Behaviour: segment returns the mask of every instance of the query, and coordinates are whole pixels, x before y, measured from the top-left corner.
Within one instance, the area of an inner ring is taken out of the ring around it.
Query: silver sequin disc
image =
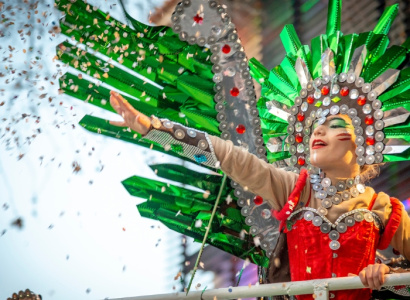
[[[319,216],[315,216],[312,221],[313,225],[316,226],[321,226],[323,222],[323,219]]]
[[[328,195],[332,195],[330,196],[336,195],[334,194],[338,191],[337,190],[335,186],[331,186],[329,187],[328,187],[327,191]]]
[[[192,138],[195,138],[197,134],[195,130],[189,129],[187,131],[188,136]]]
[[[339,204],[342,202],[342,198],[339,194],[335,194],[337,195],[334,195],[331,199],[333,203],[334,204],[338,205]]]
[[[351,195],[348,191],[344,191],[343,193],[342,191],[342,197],[343,201],[346,201],[350,200],[351,196]]]
[[[336,226],[336,230],[340,233],[343,233],[347,231],[347,225],[344,223],[340,223]]]
[[[306,211],[304,214],[304,218],[306,221],[310,221],[313,220],[314,216],[313,212],[309,211]]]
[[[334,250],[338,250],[340,247],[340,243],[337,241],[333,241],[329,243],[329,245],[330,249]]]
[[[356,185],[356,187],[359,192],[360,194],[361,192],[361,194],[365,192],[365,186],[364,185],[359,183],[359,184]]]
[[[357,99],[359,95],[359,91],[356,89],[352,89],[349,94],[349,97],[352,99]]]
[[[328,187],[331,185],[331,181],[329,177],[328,179],[327,177],[323,179],[321,183],[323,187],[327,188]]]
[[[320,229],[322,233],[326,233],[330,232],[331,228],[331,226],[327,223],[322,223],[320,227]]]
[[[330,112],[333,116],[334,115],[338,114],[340,110],[339,106],[335,105],[333,105],[330,110]]]
[[[337,230],[332,230],[331,232],[330,230],[329,237],[331,240],[338,240],[340,236],[339,232],[335,231]]]
[[[355,198],[359,196],[359,192],[356,187],[352,187],[350,190],[351,195],[354,199]]]
[[[207,141],[202,139],[202,141],[201,139],[198,143],[198,148],[200,148],[202,150],[206,150],[208,147],[208,143]]]
[[[373,222],[374,219],[372,214],[369,212],[368,212],[364,214],[364,219],[368,222]]]
[[[185,132],[181,129],[177,129],[175,132],[175,137],[178,139],[183,139],[185,136]]]
[[[328,199],[324,199],[321,201],[321,205],[325,208],[330,208],[332,205],[332,201],[331,201]]]
[[[353,217],[349,216],[350,217],[346,217],[345,222],[346,225],[351,227],[352,226],[355,224],[355,221]]]
[[[164,127],[169,129],[173,128],[174,124],[170,121],[168,121],[168,120],[164,122],[163,125]]]
[[[364,217],[362,213],[360,212],[356,212],[354,215],[354,219],[359,222],[363,221]]]
[[[317,211],[320,213],[318,214],[325,216],[326,214],[327,216],[328,210],[323,207],[319,207]]]
[[[375,153],[375,147],[372,145],[368,146],[366,148],[366,154],[369,155],[374,155]]]
[[[335,83],[332,87],[332,93],[333,95],[338,94],[340,90],[340,86],[336,84]]]
[[[369,114],[372,110],[372,108],[370,104],[365,104],[362,109],[364,114]]]

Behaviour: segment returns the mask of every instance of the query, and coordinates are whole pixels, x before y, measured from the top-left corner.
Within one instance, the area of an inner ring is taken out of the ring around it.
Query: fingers
[[[109,124],[120,127],[127,127],[127,124],[123,121],[109,121]]]
[[[389,269],[386,265],[382,264],[377,264],[373,265],[370,265],[362,270],[359,274],[359,276],[364,286],[368,287],[371,289],[376,290],[380,290],[381,286],[384,284],[385,280],[385,274],[388,273]]]
[[[366,274],[366,268],[364,269],[360,272],[359,273],[359,277],[362,283],[365,287],[369,287],[369,285],[367,281]]]

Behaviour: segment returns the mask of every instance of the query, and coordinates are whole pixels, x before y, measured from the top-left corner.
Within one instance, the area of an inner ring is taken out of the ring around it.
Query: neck
[[[345,168],[331,169],[322,171],[326,174],[324,175],[330,179],[331,179],[332,185],[335,185],[338,181],[347,179],[348,178],[353,178],[360,174],[360,169],[359,165],[355,164],[353,166],[349,166]]]

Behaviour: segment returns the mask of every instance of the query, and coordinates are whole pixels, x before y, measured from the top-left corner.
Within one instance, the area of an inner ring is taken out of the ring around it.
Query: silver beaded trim
[[[320,211],[310,207],[304,207],[299,209],[294,212],[288,217],[287,221],[292,222],[292,220],[296,219],[299,213],[299,219],[303,218],[307,221],[312,221],[313,226],[320,227],[321,233],[328,234],[331,241],[329,244],[330,249],[335,250],[333,251],[340,249],[340,244],[338,240],[341,234],[345,233],[349,227],[353,226],[357,222],[361,222],[364,220],[368,222],[374,222],[375,226],[383,230],[384,227],[382,222],[378,215],[367,209],[356,209],[343,214],[339,216],[337,220],[333,223],[323,215],[320,212]],[[352,214],[354,218],[350,217]],[[288,228],[289,231],[292,230]]]
[[[171,145],[181,145],[183,149],[182,153],[178,152],[181,156],[187,157],[192,160],[196,161],[195,155],[204,155],[207,161],[201,162],[204,165],[215,168],[219,168],[219,163],[217,159],[211,142],[209,138],[207,133],[199,131],[198,132],[204,133],[207,142],[209,146],[210,152],[204,150],[192,145],[190,145],[173,138],[170,133],[163,131],[152,129],[141,140],[143,141],[154,142],[161,145],[167,150],[171,150]]]
[[[352,197],[355,198],[360,194],[364,193],[366,188],[361,182],[360,174],[354,178],[349,178],[343,181],[338,181],[336,185],[332,185],[331,179],[326,177],[322,178],[319,174],[310,174],[310,182],[315,193],[315,198],[322,199],[320,208],[322,216],[327,214],[327,209],[331,208],[333,205],[337,205],[344,201],[349,201]]]
[[[219,128],[221,132],[221,139],[230,140],[236,145],[242,147],[262,160],[267,161],[266,150],[263,144],[262,132],[258,109],[256,107],[257,102],[256,95],[246,56],[234,25],[224,7],[213,0],[202,0],[190,1],[186,0],[179,3],[172,17],[174,31],[179,33],[180,39],[192,44],[203,46],[207,44],[212,53],[210,60],[213,64],[212,70],[214,74],[215,108],[218,113],[216,118],[219,123]],[[263,209],[269,209],[265,203],[257,209],[252,209],[247,222],[252,226],[253,219],[256,227],[252,227],[250,231],[252,235],[258,234],[261,248],[266,251],[266,255],[270,256],[271,251],[276,245],[279,222],[267,213],[261,214]],[[247,192],[236,183],[232,182],[235,196],[239,198],[237,203],[241,206],[245,206],[244,194],[251,202],[255,195]],[[210,148],[212,143],[208,141]],[[264,218],[269,216],[268,221]]]

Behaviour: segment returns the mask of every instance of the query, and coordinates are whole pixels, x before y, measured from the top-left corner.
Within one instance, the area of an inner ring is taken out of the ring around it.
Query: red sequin
[[[243,124],[239,124],[236,128],[236,130],[238,134],[242,134],[245,133],[246,129],[244,125]]]
[[[374,137],[370,136],[369,135],[366,139],[366,144],[369,145],[373,145],[375,144],[375,140]]]
[[[342,87],[340,90],[340,94],[343,96],[347,96],[349,93],[349,88],[347,87]]]
[[[201,24],[203,23],[203,17],[202,17],[198,14],[194,16],[193,19],[196,23]]]
[[[307,103],[312,104],[314,101],[314,96],[312,95],[308,95],[307,99]]]
[[[357,101],[358,105],[362,106],[366,104],[366,97],[362,95],[358,97]]]
[[[305,158],[302,156],[301,155],[298,159],[298,164],[302,166],[305,165]]]
[[[374,123],[374,119],[371,115],[367,115],[365,118],[365,124],[368,125],[372,125]]]
[[[297,116],[298,121],[300,122],[304,121],[304,117],[305,119],[304,114],[303,112],[299,112]]]
[[[322,96],[323,95],[327,95],[328,94],[330,90],[328,86],[323,86],[321,89]]]
[[[231,89],[230,93],[233,97],[237,97],[238,96],[240,92],[238,88],[236,87],[235,87]]]
[[[226,44],[222,47],[222,51],[225,55],[226,54],[230,53],[231,49],[231,47],[227,44]]]
[[[253,200],[254,204],[257,205],[261,205],[263,202],[263,198],[260,196],[255,196]]]
[[[301,133],[297,133],[295,139],[297,143],[302,143],[303,141],[303,137]]]

